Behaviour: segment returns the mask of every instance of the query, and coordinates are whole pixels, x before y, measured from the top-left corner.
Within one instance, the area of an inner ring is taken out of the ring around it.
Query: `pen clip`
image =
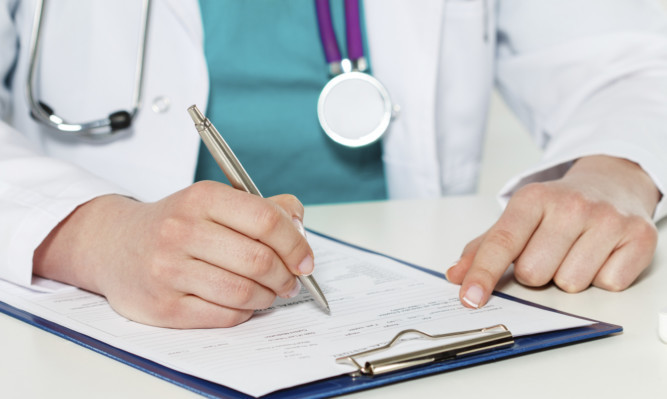
[[[215,127],[203,114],[195,104],[188,108],[188,112],[193,120],[197,130],[207,148],[233,187],[261,197],[262,195],[222,136]]]

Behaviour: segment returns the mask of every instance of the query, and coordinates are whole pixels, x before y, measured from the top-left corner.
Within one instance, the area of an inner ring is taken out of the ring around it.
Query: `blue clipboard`
[[[588,326],[513,338],[512,346],[453,359],[418,366],[390,373],[373,376],[354,376],[346,374],[270,393],[261,398],[291,398],[295,397],[324,398],[346,394],[373,388],[487,362],[495,361],[537,351],[585,341],[622,332],[622,327],[569,314],[571,316],[595,322]],[[120,349],[0,301],[0,311],[8,315],[147,373],[209,398],[251,398],[253,397],[221,385],[180,372]],[[493,292],[496,296],[553,312],[564,313],[501,293]],[[445,275],[393,258],[398,262],[413,267],[442,278]],[[378,253],[346,243],[343,244],[368,252]],[[332,240],[342,242],[334,238],[327,237]]]

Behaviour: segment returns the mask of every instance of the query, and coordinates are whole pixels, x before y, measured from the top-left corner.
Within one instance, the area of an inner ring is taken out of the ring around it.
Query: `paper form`
[[[268,309],[257,311],[251,320],[233,328],[221,329],[174,330],[143,325],[126,319],[114,312],[103,297],[74,288],[51,293],[35,292],[0,280],[0,300],[18,308],[176,370],[218,383],[253,396],[259,396],[278,390],[354,371],[351,366],[335,363],[337,357],[386,344],[401,330],[413,328],[434,334],[476,329],[504,323],[515,336],[589,325],[594,322],[536,308],[494,296],[483,309],[473,310],[461,306],[458,297],[458,287],[442,279],[388,258],[351,247],[310,233],[309,240],[315,252],[316,266],[315,277],[330,303],[331,315],[324,314],[305,290],[290,300],[279,299]]]

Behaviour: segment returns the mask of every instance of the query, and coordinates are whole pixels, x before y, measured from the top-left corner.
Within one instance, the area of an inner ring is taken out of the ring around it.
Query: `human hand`
[[[312,250],[299,230],[303,215],[303,206],[294,196],[285,195],[264,199],[232,188],[220,182],[198,182],[156,203],[143,203],[124,197],[114,195],[99,197],[81,206],[53,231],[35,253],[33,270],[35,274],[61,281],[104,295],[116,311],[132,320],[151,325],[179,328],[229,327],[251,318],[253,310],[270,306],[276,296],[291,297],[299,293],[300,285],[295,275],[311,273],[314,267]]]
[[[592,285],[612,291],[619,291],[628,287],[651,262],[657,243],[657,230],[651,218],[661,195],[652,181],[639,166],[627,160],[604,156],[592,156],[579,159],[562,179],[526,185],[513,195],[501,217],[489,230],[466,245],[459,261],[446,272],[448,280],[456,284],[461,284],[460,299],[465,306],[477,308],[485,304],[500,278],[513,261],[515,278],[526,286],[542,286],[552,281],[565,292],[579,292]]]

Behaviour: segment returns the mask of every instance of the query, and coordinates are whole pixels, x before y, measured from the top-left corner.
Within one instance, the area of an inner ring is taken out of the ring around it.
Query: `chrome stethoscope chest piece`
[[[325,133],[334,141],[342,145],[350,147],[361,147],[372,143],[379,139],[388,128],[392,114],[392,106],[388,92],[380,82],[371,75],[361,72],[354,71],[340,74],[329,81],[323,89],[319,97],[317,110],[320,123]]]

